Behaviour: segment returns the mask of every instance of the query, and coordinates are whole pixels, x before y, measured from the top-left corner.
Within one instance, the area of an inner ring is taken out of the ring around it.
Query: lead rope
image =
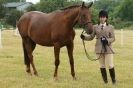
[[[91,59],[91,58],[86,49],[84,40],[82,38],[82,41],[84,48],[85,53],[87,58],[92,61],[95,61],[100,59],[102,54],[102,49],[104,48],[103,44],[102,47],[101,52],[98,58],[94,59]],[[113,54],[114,54],[114,51],[108,46],[110,45],[107,45]],[[81,34],[84,34],[84,30],[83,30]]]
[[[101,52],[98,58],[94,59],[91,59],[91,58],[86,49],[84,40],[82,38],[82,41],[84,48],[85,53],[87,58],[92,61],[95,61],[101,58],[102,53],[102,49],[101,48]],[[83,30],[81,34],[85,33],[84,32],[84,30]]]

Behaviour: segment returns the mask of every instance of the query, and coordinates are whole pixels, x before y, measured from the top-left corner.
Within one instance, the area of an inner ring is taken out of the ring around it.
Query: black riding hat
[[[99,17],[104,17],[108,18],[108,14],[107,11],[103,10],[102,9],[99,13]]]

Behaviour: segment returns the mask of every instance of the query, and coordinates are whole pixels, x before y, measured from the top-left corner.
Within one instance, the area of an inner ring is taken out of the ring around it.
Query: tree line
[[[122,28],[130,26],[133,24],[133,0],[95,0],[94,4],[91,8],[92,14],[92,18],[93,18],[92,20],[94,24],[96,24],[98,20],[98,14],[101,9],[102,9],[106,10],[109,14],[109,22],[115,26],[117,28]],[[41,11],[47,13],[52,12],[52,11],[61,9],[69,6],[77,4],[81,4],[82,2],[82,0],[40,0],[40,2],[31,6],[27,8],[27,11]],[[6,11],[2,4],[8,2],[12,2],[17,1],[19,2],[20,0],[0,0],[0,19],[5,19],[5,23],[9,24],[10,25],[15,26],[16,22],[23,13],[23,12],[18,11],[14,10],[10,11],[10,16],[6,16]],[[25,2],[27,0],[21,0],[21,1]]]

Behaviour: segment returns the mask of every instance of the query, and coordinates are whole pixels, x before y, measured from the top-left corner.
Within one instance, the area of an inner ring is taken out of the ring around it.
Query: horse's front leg
[[[59,43],[55,43],[54,45],[54,49],[55,61],[55,66],[54,79],[57,80],[58,79],[57,75],[58,69],[58,67],[60,63],[59,57],[60,49],[60,44]]]
[[[67,45],[67,49],[70,63],[71,69],[71,74],[74,80],[76,80],[74,67],[74,63],[73,54],[73,50],[74,46],[73,41]]]

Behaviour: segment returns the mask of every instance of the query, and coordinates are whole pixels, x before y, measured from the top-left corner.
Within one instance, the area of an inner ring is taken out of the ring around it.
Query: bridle
[[[88,21],[82,25],[85,26],[89,24],[89,23],[93,23],[91,21]]]
[[[82,38],[82,41],[85,53],[87,58],[92,61],[95,61],[101,58],[101,53],[97,59],[91,59],[91,58],[86,49],[85,42]],[[89,23],[93,23],[91,21],[87,21],[87,22],[81,24],[80,27],[84,28],[83,29],[82,33],[80,34],[84,34],[85,33],[86,25],[91,24]]]
[[[78,16],[78,20],[79,18],[81,22],[80,25],[82,28],[85,28],[85,26],[93,22],[90,21],[86,21],[85,23],[81,23],[85,21],[82,20],[82,16],[80,11],[79,13]]]

